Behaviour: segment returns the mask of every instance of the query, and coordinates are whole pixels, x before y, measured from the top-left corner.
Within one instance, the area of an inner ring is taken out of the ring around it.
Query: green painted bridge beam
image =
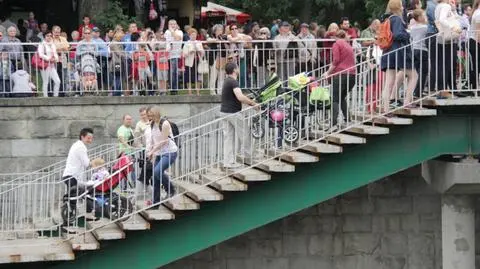
[[[247,192],[228,195],[225,200],[219,203],[204,203],[199,211],[188,213],[171,222],[153,224],[150,231],[128,233],[125,240],[109,242],[102,242],[102,249],[78,255],[76,260],[55,265],[54,269],[123,268],[151,269],[159,267],[246,232],[367,184],[430,159],[445,154],[480,152],[480,119],[467,116],[442,116],[415,120],[415,125],[392,128],[391,135],[369,139],[367,144],[346,149],[344,153],[330,156],[315,164],[302,165],[294,173],[273,175],[272,181],[252,186]]]

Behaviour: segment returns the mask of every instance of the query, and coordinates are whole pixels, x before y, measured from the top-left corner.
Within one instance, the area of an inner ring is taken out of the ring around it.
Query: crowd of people
[[[120,24],[113,29],[100,29],[91,21],[89,16],[84,16],[82,25],[69,35],[56,25],[50,27],[45,23],[38,24],[33,13],[30,13],[29,18],[14,24],[7,18],[0,24],[2,65],[0,93],[6,97],[23,97],[32,95],[38,90],[40,96],[52,96],[79,95],[102,92],[115,96],[145,94],[154,95],[177,94],[179,90],[187,90],[188,94],[200,94],[200,89],[208,89],[211,94],[220,94],[225,76],[225,66],[227,62],[236,62],[240,68],[240,87],[245,88],[262,86],[268,79],[269,72],[274,68],[284,80],[296,73],[315,70],[331,62],[331,46],[338,30],[344,30],[350,40],[361,37],[372,38],[375,27],[373,26],[361,33],[358,27],[351,26],[348,18],[342,18],[339,24],[333,23],[327,28],[315,23],[301,23],[296,19],[291,25],[288,21],[275,20],[270,28],[255,22],[250,22],[245,25],[225,25],[217,24],[208,29],[195,29],[187,25],[182,31],[175,20],[169,20],[165,30],[148,28],[140,29],[135,23],[131,23],[125,31]],[[15,87],[19,82],[10,76],[19,69],[29,75],[21,78],[29,87]],[[361,46],[371,44],[362,42]]]

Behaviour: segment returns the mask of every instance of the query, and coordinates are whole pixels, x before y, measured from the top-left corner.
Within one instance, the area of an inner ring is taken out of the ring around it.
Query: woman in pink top
[[[332,128],[336,129],[339,112],[339,108],[341,109],[344,118],[347,123],[348,117],[347,102],[346,98],[348,93],[352,90],[355,84],[355,75],[356,73],[354,49],[346,39],[346,32],[342,30],[337,32],[337,40],[332,47],[332,62],[328,71],[322,77],[332,77]]]

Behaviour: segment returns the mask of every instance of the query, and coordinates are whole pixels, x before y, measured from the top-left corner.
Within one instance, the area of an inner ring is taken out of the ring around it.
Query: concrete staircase
[[[188,182],[182,181],[174,181],[175,185],[183,194],[166,201],[157,209],[143,209],[145,201],[137,200],[137,212],[124,221],[113,222],[109,219],[89,220],[85,217],[85,226],[79,229],[71,228],[66,231],[59,226],[45,228],[46,231],[62,233],[60,237],[51,236],[47,234],[39,235],[38,231],[30,233],[28,239],[19,239],[8,241],[0,245],[0,263],[7,263],[53,261],[66,261],[75,259],[75,252],[92,251],[100,249],[104,241],[121,240],[126,238],[130,231],[148,231],[155,222],[175,222],[177,217],[188,218],[187,211],[201,210],[201,204],[208,202],[220,202],[238,192],[247,192],[250,185],[273,180],[279,174],[291,174],[293,181],[297,170],[303,164],[311,164],[322,162],[322,158],[328,155],[342,154],[353,146],[365,144],[377,136],[389,136],[392,127],[413,125],[416,117],[435,117],[438,111],[433,108],[420,108],[416,109],[400,109],[394,112],[398,117],[375,117],[370,120],[361,119],[358,115],[352,117],[359,123],[354,123],[340,132],[326,134],[322,131],[311,130],[307,140],[302,140],[281,150],[268,149],[254,159],[246,161],[244,166],[228,172],[218,168],[212,168],[200,173],[192,175],[193,179]]]

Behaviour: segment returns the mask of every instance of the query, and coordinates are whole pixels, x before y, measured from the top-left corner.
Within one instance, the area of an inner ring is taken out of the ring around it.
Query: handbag
[[[197,69],[199,74],[208,74],[209,72],[209,64],[207,60],[206,60],[203,56],[199,62]]]
[[[37,52],[32,56],[31,63],[32,67],[37,69],[44,70],[48,67],[49,63],[40,57],[39,53]]]

